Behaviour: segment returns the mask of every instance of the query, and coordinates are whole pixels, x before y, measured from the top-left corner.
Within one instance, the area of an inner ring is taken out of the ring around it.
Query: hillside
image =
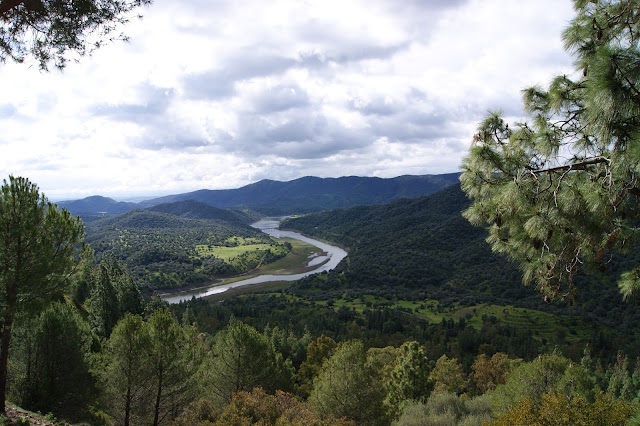
[[[81,216],[84,222],[98,219],[105,216],[120,214],[138,208],[138,204],[129,202],[119,202],[110,198],[96,195],[77,200],[73,200],[61,201],[57,203],[59,208],[65,208],[70,211],[73,215]]]
[[[141,207],[191,199],[221,208],[249,208],[267,214],[304,213],[363,205],[383,204],[402,197],[416,197],[433,193],[458,182],[458,172],[444,175],[404,176],[388,179],[369,177],[351,177],[329,178],[306,177],[286,182],[264,180],[234,190],[204,190],[158,198],[140,203]]]
[[[523,286],[517,265],[492,252],[485,240],[486,230],[472,226],[461,216],[461,212],[469,203],[457,185],[427,197],[400,200],[384,205],[329,211],[287,220],[282,226],[342,244],[350,248],[349,258],[325,277],[306,279],[288,290],[293,294],[312,298],[338,299],[347,294],[351,297],[361,297],[368,294],[383,295],[388,299],[419,300],[437,299],[440,310],[452,306],[477,306],[483,304],[511,305],[558,314],[578,315],[596,324],[605,324],[634,339],[639,338],[636,326],[640,318],[637,302],[624,303],[617,289],[616,280],[622,263],[640,259],[621,258],[611,264],[605,273],[587,271],[576,280],[580,291],[576,305],[569,307],[563,300],[548,305],[534,288]]]
[[[111,255],[124,262],[143,290],[149,290],[199,284],[214,279],[217,275],[240,273],[252,268],[260,261],[267,262],[285,254],[280,247],[285,245],[273,241],[266,235],[244,223],[249,217],[193,202],[157,206],[156,211],[136,209],[116,216],[106,217],[85,224],[86,241],[94,249],[97,261]],[[247,246],[247,250],[239,249],[237,257],[227,262],[211,254],[211,249],[219,246],[230,247]]]
[[[187,200],[178,202],[159,204],[145,210],[155,212],[164,213],[184,218],[195,219],[213,219],[225,221],[230,223],[247,224],[251,223],[259,219],[259,215],[241,211],[234,210],[220,209],[204,203],[193,200]]]

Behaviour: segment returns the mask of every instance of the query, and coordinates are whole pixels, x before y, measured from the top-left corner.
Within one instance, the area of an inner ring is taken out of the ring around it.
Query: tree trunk
[[[0,415],[6,415],[6,409],[5,405],[6,395],[7,371],[9,348],[12,332],[13,317],[12,313],[8,312],[5,315],[4,322],[2,326],[2,339],[0,353]]]
[[[157,426],[159,421],[159,415],[160,405],[162,393],[163,380],[162,369],[160,371],[158,385],[155,407],[154,419],[153,426]]]
[[[127,393],[125,407],[125,411],[124,426],[129,426],[130,411],[131,401],[131,389],[130,385],[127,389]]]

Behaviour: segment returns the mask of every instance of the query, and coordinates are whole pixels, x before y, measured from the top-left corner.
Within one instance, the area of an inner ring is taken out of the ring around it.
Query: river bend
[[[303,273],[286,275],[261,275],[248,279],[238,281],[231,283],[214,286],[208,288],[161,296],[163,300],[171,304],[189,300],[194,296],[198,298],[216,294],[222,293],[230,289],[249,285],[269,282],[286,281],[295,281],[311,275],[334,269],[347,255],[347,252],[342,249],[305,236],[296,232],[279,230],[278,228],[282,217],[275,218],[267,218],[254,223],[250,226],[261,230],[276,238],[286,237],[300,240],[314,246],[327,253],[328,261],[317,268]],[[316,264],[321,263],[326,259],[322,255],[309,260],[308,266],[312,266]]]

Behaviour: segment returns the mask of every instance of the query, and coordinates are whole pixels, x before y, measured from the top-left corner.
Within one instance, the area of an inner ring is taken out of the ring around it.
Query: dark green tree
[[[152,313],[149,319],[150,347],[148,353],[148,359],[151,370],[151,385],[149,389],[152,399],[151,403],[153,407],[152,424],[156,426],[166,417],[176,417],[182,403],[186,404],[181,398],[192,384],[190,378],[192,373],[185,368],[185,337],[182,329],[169,310],[165,309],[158,309]]]
[[[388,386],[389,390],[388,399],[389,404],[392,409],[399,409],[403,401],[410,400],[425,402],[433,389],[434,384],[430,377],[431,369],[427,358],[424,351],[416,341],[405,342],[401,347],[393,369],[391,375]]]
[[[114,256],[109,256],[100,263],[106,268],[108,275],[115,289],[121,317],[125,312],[141,315],[144,313],[145,303],[140,291],[123,262],[117,260]]]
[[[102,337],[107,338],[116,324],[120,316],[120,312],[116,290],[112,283],[107,270],[102,264],[93,273],[93,287],[90,294],[91,295],[87,302],[87,307],[90,313],[90,323],[95,333]]]
[[[40,193],[37,186],[25,178],[10,176],[0,190],[0,311],[2,335],[0,354],[0,414],[5,414],[5,406],[8,356],[14,321],[18,313],[26,313],[40,310],[44,304],[59,294],[66,288],[73,270],[76,247],[83,239],[84,231],[80,218],[72,218],[66,209],[59,210]]]
[[[337,344],[332,338],[323,334],[319,337],[308,344],[306,352],[306,360],[302,362],[297,374],[297,379],[299,383],[299,392],[306,396],[308,396],[313,386],[313,381],[320,371],[323,364],[336,350]]]
[[[49,306],[36,320],[31,323],[33,338],[29,343],[33,346],[28,350],[23,352],[26,374],[22,387],[22,405],[27,408],[44,412],[52,412],[58,415],[76,415],[85,408],[93,392],[93,379],[89,371],[87,356],[91,349],[92,336],[88,325],[71,305],[56,302]]]
[[[107,402],[113,417],[126,426],[144,417],[144,404],[149,402],[148,392],[151,375],[149,357],[151,342],[149,327],[140,316],[127,313],[117,324],[113,330],[105,346],[105,368],[100,370],[100,375],[103,380]]]
[[[228,404],[236,391],[250,391],[255,387],[260,387],[268,393],[273,393],[277,390],[291,391],[293,387],[293,367],[284,361],[281,354],[275,351],[269,339],[250,326],[238,320],[232,319],[228,328],[218,333],[213,344],[211,357],[205,363],[203,377],[205,381],[205,387],[212,401],[220,406]]]
[[[338,418],[344,417],[363,425],[390,424],[383,402],[384,394],[382,383],[379,382],[376,370],[368,363],[365,350],[361,341],[356,340],[342,343],[335,352],[327,361],[316,378],[310,395],[309,400],[321,414],[329,415]]]
[[[559,296],[571,301],[575,295],[574,277],[587,264],[603,270],[614,252],[630,250],[637,238],[640,215],[640,66],[640,4],[635,0],[573,0],[577,15],[563,34],[566,49],[575,57],[577,77],[563,75],[555,78],[548,88],[532,87],[523,91],[524,110],[529,114],[530,121],[509,126],[497,113],[493,113],[480,125],[469,154],[463,162],[462,187],[474,202],[463,214],[474,225],[489,225],[488,241],[496,252],[503,253],[520,262],[525,284],[534,282],[547,298]],[[640,266],[622,274],[619,284],[622,294],[627,298],[640,288]]]
[[[102,337],[108,337],[116,323],[126,312],[140,315],[144,313],[144,299],[125,266],[112,256],[101,262],[99,266],[92,271],[90,282],[90,298],[85,302],[90,313],[90,322],[95,332]]]
[[[46,70],[51,62],[58,68],[63,68],[68,60],[70,51],[81,57],[93,51],[106,41],[127,38],[117,31],[120,25],[126,23],[131,17],[131,12],[140,6],[150,4],[150,0],[3,0],[0,3],[0,61],[5,63],[8,58],[21,63],[28,55],[37,60],[41,69]]]

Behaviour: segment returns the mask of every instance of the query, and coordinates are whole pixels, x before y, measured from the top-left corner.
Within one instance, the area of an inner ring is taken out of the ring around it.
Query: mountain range
[[[352,176],[348,177],[332,178],[305,177],[285,182],[270,180],[263,180],[237,189],[217,190],[202,189],[197,191],[166,196],[143,201],[139,203],[121,202],[103,196],[93,196],[82,199],[59,202],[57,206],[67,208],[73,215],[79,215],[86,221],[110,215],[118,214],[138,208],[149,208],[163,204],[189,200],[198,201],[220,209],[251,210],[268,215],[306,213],[364,205],[384,204],[400,198],[412,198],[434,193],[458,182],[459,173],[451,173],[436,175],[406,175],[393,178],[361,177]]]

